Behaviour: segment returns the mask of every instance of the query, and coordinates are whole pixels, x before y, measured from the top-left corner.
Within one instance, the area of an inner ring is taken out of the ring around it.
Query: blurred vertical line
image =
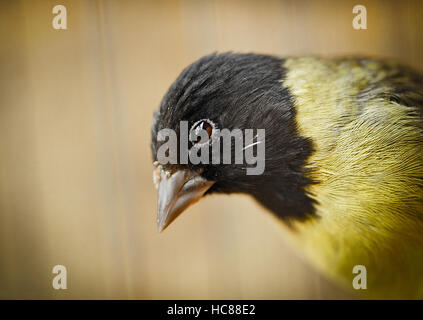
[[[97,0],[96,3],[98,19],[98,25],[100,40],[101,63],[102,63],[104,79],[105,109],[107,121],[107,126],[109,134],[109,140],[111,144],[111,151],[113,170],[114,187],[116,191],[116,212],[118,213],[118,217],[120,244],[123,256],[123,266],[125,273],[123,278],[124,286],[128,299],[133,297],[131,276],[129,269],[128,248],[125,235],[127,223],[125,215],[122,208],[122,203],[121,188],[119,179],[117,137],[114,118],[114,108],[112,92],[115,88],[113,88],[113,74],[111,65],[113,62],[109,51],[112,47],[107,39],[107,35],[108,28],[106,14],[110,14],[110,11],[106,12],[103,5],[106,1]]]
[[[182,16],[181,14],[182,19],[181,23],[183,27],[184,43],[185,43],[184,48],[189,50],[184,52],[189,60],[196,59],[205,54],[215,52],[216,44],[216,30],[215,25],[216,23],[214,14],[215,3],[213,0],[203,1],[183,0],[180,5]]]
[[[36,112],[32,105],[25,104],[26,98],[34,94],[33,87],[30,81],[30,57],[27,52],[31,52],[33,42],[31,20],[29,15],[36,5],[22,1],[18,1],[8,6],[8,13],[15,13],[16,20],[10,19],[9,15],[2,17],[2,22],[7,23],[6,40],[10,52],[2,51],[8,59],[7,64],[2,65],[3,78],[9,87],[2,95],[2,99],[9,97],[7,103],[1,102],[2,112],[6,112],[5,105],[9,106],[5,117],[1,116],[2,121],[11,121],[5,123],[4,128],[11,129],[1,138],[8,137],[7,144],[9,148],[3,153],[10,166],[5,174],[6,179],[5,188],[8,199],[4,199],[8,213],[0,211],[0,215],[6,215],[6,222],[3,226],[6,230],[7,241],[5,241],[8,255],[0,257],[3,261],[7,259],[7,268],[5,274],[0,275],[0,279],[9,278],[8,283],[12,285],[6,294],[8,298],[20,299],[25,298],[50,298],[53,293],[42,290],[50,284],[43,281],[51,271],[44,268],[50,257],[51,252],[47,235],[47,218],[43,210],[43,194],[40,190],[41,180],[39,175],[37,141],[34,117]]]
[[[315,282],[314,280],[314,282],[316,299],[323,299],[322,290],[321,275],[319,274],[314,275]]]
[[[408,49],[408,54],[410,61],[407,63],[414,66],[416,65],[416,49],[415,42],[418,41],[415,30],[415,29],[412,27],[416,25],[415,17],[413,13],[412,4],[412,0],[407,0],[406,5],[405,3],[406,17],[406,26],[407,32],[403,33],[407,38],[408,45],[410,49],[409,51]],[[417,1],[413,1],[414,7],[418,7],[419,5],[415,2]],[[419,12],[418,8],[415,8],[414,12]],[[422,7],[421,9],[420,7],[420,13],[421,11]]]
[[[292,33],[295,35],[293,37],[294,41],[294,50],[297,54],[298,48],[298,29],[296,21],[297,21],[297,12],[296,3],[294,0],[290,0],[289,3],[290,3],[291,21],[293,21],[292,29]]]
[[[10,241],[13,237],[13,231],[11,227],[12,218],[12,204],[10,200],[10,184],[7,178],[6,166],[10,160],[7,159],[8,152],[7,151],[8,141],[4,139],[8,135],[2,131],[8,128],[7,120],[12,116],[5,114],[5,106],[11,102],[8,96],[12,90],[8,90],[0,95],[0,109],[1,113],[0,122],[0,142],[2,152],[0,154],[0,243],[0,298],[17,298],[17,271],[15,267],[16,255],[15,257],[16,248],[15,241]],[[1,43],[8,42],[10,48],[14,43],[9,40],[10,34],[5,32],[7,21],[6,15],[14,17],[16,21],[20,21],[21,10],[17,10],[18,2],[15,2],[15,6],[12,10],[10,3],[0,2],[0,35]],[[9,57],[6,51],[6,47],[2,47],[0,53],[0,62],[5,65],[0,71],[0,82],[2,85],[2,89],[7,88],[7,84],[13,84],[13,79],[5,81],[3,72],[7,69],[7,65],[13,66],[13,59],[6,64],[5,60]],[[18,65],[23,70],[24,63]],[[6,27],[10,28],[10,23]],[[16,73],[21,70],[15,70]],[[19,28],[17,30],[23,32]],[[6,85],[2,84],[6,81]]]

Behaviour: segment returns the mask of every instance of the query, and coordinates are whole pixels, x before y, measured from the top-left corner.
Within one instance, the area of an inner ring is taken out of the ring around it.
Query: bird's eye
[[[208,138],[206,141],[202,141],[203,143],[209,141],[213,133],[213,130],[215,126],[213,122],[207,119],[204,119],[197,122],[193,125],[191,129],[191,133],[194,137],[194,142],[198,144],[201,140],[200,132],[204,130],[207,134]]]

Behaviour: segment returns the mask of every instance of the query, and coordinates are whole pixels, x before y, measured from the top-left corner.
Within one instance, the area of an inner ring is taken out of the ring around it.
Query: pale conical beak
[[[168,176],[162,172],[160,174],[160,180],[158,188],[158,215],[157,220],[159,232],[162,231],[190,205],[199,200],[204,194],[215,182],[206,179],[197,173],[188,169],[176,170],[172,175]]]

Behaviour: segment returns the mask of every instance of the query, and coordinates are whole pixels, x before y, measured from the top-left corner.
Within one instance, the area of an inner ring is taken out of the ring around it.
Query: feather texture
[[[423,298],[423,124],[421,116],[423,96],[422,78],[414,72],[393,63],[362,59],[347,59],[329,60],[314,58],[294,58],[286,60],[284,65],[288,71],[283,84],[292,92],[297,113],[296,120],[300,135],[311,138],[315,152],[307,159],[308,177],[317,183],[306,186],[306,190],[315,201],[316,217],[302,222],[295,222],[291,231],[300,245],[311,259],[320,269],[341,281],[350,288],[353,277],[352,270],[355,265],[366,265],[368,277],[368,293],[373,296],[388,298],[406,297]]]

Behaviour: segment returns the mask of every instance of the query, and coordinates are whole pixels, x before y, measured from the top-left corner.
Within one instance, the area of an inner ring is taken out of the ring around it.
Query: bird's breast
[[[387,95],[398,83],[389,78],[395,71],[376,61],[363,61],[355,59],[331,60],[312,58],[293,58],[283,62],[287,72],[282,85],[288,88],[294,99],[297,128],[301,136],[311,139],[314,150],[307,160],[308,175],[315,183],[306,187],[306,191],[315,201],[316,218],[295,222],[292,233],[300,246],[319,268],[350,285],[353,277],[352,271],[355,265],[366,265],[369,276],[369,293],[373,287],[375,293],[387,295],[386,286],[393,286],[392,297],[396,297],[399,292],[408,296],[423,295],[423,177],[423,144],[422,121],[419,115],[421,106],[409,106],[388,99]],[[416,284],[410,290],[410,282]]]

